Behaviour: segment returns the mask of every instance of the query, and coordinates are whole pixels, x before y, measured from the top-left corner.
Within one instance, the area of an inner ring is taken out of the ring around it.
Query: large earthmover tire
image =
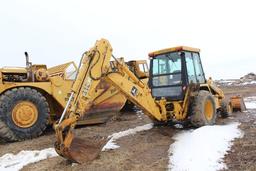
[[[232,113],[232,109],[231,104],[230,104],[225,100],[224,100],[221,102],[220,115],[222,118],[226,118]]]
[[[48,124],[48,120],[50,115],[50,111],[49,106],[45,97],[41,93],[34,89],[26,87],[26,88],[22,87],[20,88],[16,88],[9,90],[3,94],[0,98],[0,138],[6,141],[20,141],[26,139],[30,139],[38,136],[42,134],[42,133],[46,128]]]
[[[198,127],[206,125],[211,125],[215,124],[216,118],[216,106],[214,98],[210,92],[204,90],[200,90],[198,96],[196,97],[192,103],[192,115],[190,119],[192,120],[190,120],[192,124],[192,125]]]

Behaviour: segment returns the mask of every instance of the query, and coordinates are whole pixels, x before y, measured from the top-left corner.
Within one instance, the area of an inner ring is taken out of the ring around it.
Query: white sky
[[[255,42],[256,38],[256,24],[255,20],[256,12],[255,8],[256,3],[252,0],[213,0],[215,1],[204,0],[99,0],[0,0],[0,57],[1,61],[0,66],[25,66],[24,51],[28,51],[31,57],[32,63],[45,63],[51,66],[74,60],[78,62],[82,53],[92,46],[96,39],[107,38],[111,43],[113,47],[115,56],[124,56],[126,60],[135,59],[147,59],[148,52],[164,48],[180,45],[185,45],[200,48],[205,72],[207,77],[211,76],[215,79],[226,78],[238,78],[249,72],[255,72],[256,60]]]

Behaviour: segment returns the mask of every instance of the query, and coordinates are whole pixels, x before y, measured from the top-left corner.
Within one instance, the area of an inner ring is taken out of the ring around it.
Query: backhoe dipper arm
[[[166,121],[166,112],[165,105],[166,101],[164,99],[156,102],[152,96],[150,90],[147,85],[140,81],[129,69],[126,64],[116,59],[112,54],[112,48],[109,42],[103,39],[97,41],[94,47],[84,54],[82,58],[82,64],[80,67],[79,72],[72,88],[70,99],[65,109],[59,122],[55,127],[57,139],[55,146],[56,151],[62,156],[82,164],[86,159],[96,157],[102,148],[102,144],[98,145],[92,145],[84,144],[84,142],[74,137],[73,130],[79,118],[86,114],[93,104],[96,97],[96,87],[99,83],[101,79],[104,79],[120,91],[132,102],[143,110],[148,115],[152,118],[161,121]],[[116,68],[110,68],[110,61],[112,55],[117,64]],[[82,146],[89,146],[96,149],[93,151],[87,149]],[[86,153],[94,153],[93,157],[89,157]]]
[[[58,123],[54,125],[57,140],[55,144],[55,148],[58,154],[64,157],[77,162],[84,162],[78,158],[73,156],[72,151],[73,148],[78,148],[77,144],[74,144],[74,136],[73,131],[78,120],[81,117],[89,110],[92,105],[95,98],[97,97],[95,92],[96,88],[100,81],[100,79],[104,74],[108,72],[108,67],[112,52],[112,48],[107,40],[102,39],[96,42],[95,46],[88,51],[83,54],[80,65],[79,70],[74,83],[71,90],[71,94],[68,102]]]

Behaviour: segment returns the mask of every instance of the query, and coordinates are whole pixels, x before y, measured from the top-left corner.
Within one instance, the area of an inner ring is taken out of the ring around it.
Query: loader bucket
[[[92,137],[84,139],[76,138],[73,139],[69,148],[64,148],[66,149],[62,151],[58,151],[56,148],[57,153],[58,153],[65,158],[73,162],[79,163],[80,164],[92,161],[98,157],[102,149],[107,142],[108,140],[108,138],[97,136],[96,137]]]
[[[242,112],[246,110],[246,108],[243,98],[240,96],[232,96],[230,99],[230,101],[233,111],[240,111]]]

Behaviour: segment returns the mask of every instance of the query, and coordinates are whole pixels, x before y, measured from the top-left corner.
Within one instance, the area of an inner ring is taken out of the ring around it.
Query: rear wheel
[[[26,139],[30,139],[38,136],[42,134],[42,133],[46,128],[48,124],[48,121],[50,114],[49,106],[45,97],[41,93],[34,89],[20,87],[22,88],[15,88],[4,93],[0,98],[0,137],[7,141],[18,141]]]
[[[206,125],[211,125],[215,124],[216,118],[216,106],[214,98],[210,92],[204,90],[200,90],[198,95],[197,98],[196,96],[192,105],[192,115],[190,119],[192,125],[198,127]]]

